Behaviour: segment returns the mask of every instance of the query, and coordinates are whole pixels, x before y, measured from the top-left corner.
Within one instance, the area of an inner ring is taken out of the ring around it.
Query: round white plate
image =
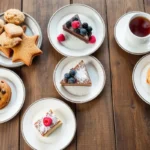
[[[23,83],[19,76],[17,74],[10,70],[2,68],[0,68],[0,79],[4,80],[5,81],[9,84],[10,87],[12,92],[11,99],[8,105],[4,108],[0,110],[0,123],[3,123],[8,121],[17,115],[17,114],[21,109],[24,103],[25,97],[25,88]]]
[[[24,25],[28,26],[27,27],[26,32],[25,31],[26,35],[30,36],[35,35],[39,35],[37,46],[40,48],[42,43],[42,34],[41,29],[39,25],[33,17],[32,17],[28,14],[24,13],[25,17]],[[11,58],[7,58],[1,51],[0,53],[0,65],[6,67],[12,68],[17,67],[24,65],[24,63],[20,62],[12,62]],[[4,14],[2,14],[4,13],[0,14],[0,19],[3,19]]]
[[[86,5],[80,4],[70,4],[72,5],[67,5],[61,8],[54,13],[50,20],[48,24],[47,33],[50,41],[53,47],[60,53],[65,56],[86,56],[91,54],[95,52],[101,45],[102,44],[105,37],[105,25],[103,20],[99,13],[94,9]],[[95,34],[96,40],[97,40],[95,44],[87,44],[79,39],[68,33],[64,31],[63,32],[62,25],[74,16],[76,14],[78,14],[80,18],[82,23],[85,22],[86,22],[93,28],[92,33],[94,36]],[[60,43],[57,40],[57,36],[61,33],[63,33],[66,37],[67,38],[64,42]]]
[[[73,138],[75,134],[76,130],[76,120],[74,114],[69,106],[62,101],[54,98],[44,98],[33,103],[26,111],[22,119],[21,125],[21,129],[23,137],[26,142],[32,149],[43,150],[60,150],[65,148],[69,145]],[[42,137],[36,130],[34,126],[34,123],[43,116],[48,110],[52,109],[56,115],[63,123],[63,124],[50,135],[47,137]]]
[[[150,67],[150,54],[149,54],[145,56],[140,59],[135,66],[133,72],[132,79],[134,88],[137,93],[142,100],[149,104],[150,104],[150,85],[146,83],[147,72]]]
[[[82,57],[71,57],[63,58],[57,65],[54,71],[53,78],[54,84],[56,89],[61,96],[67,100],[72,102],[75,103],[84,103],[92,100],[100,94],[104,87],[106,78],[105,72],[103,67],[100,61],[94,57],[92,56],[86,56]],[[69,70],[77,65],[81,60],[83,60],[85,64],[92,82],[92,86],[91,87],[81,86],[61,86],[60,82],[63,78],[65,73],[69,72]]]
[[[129,25],[129,20],[130,20],[132,16],[140,12],[130,12],[125,14],[124,14],[117,22],[114,29],[114,34],[116,41],[121,48],[125,51],[131,54],[140,55],[146,54],[146,53],[150,52],[150,41],[144,44],[134,44],[133,41],[129,41],[126,34],[128,23]],[[139,13],[143,13],[145,12],[141,12]]]

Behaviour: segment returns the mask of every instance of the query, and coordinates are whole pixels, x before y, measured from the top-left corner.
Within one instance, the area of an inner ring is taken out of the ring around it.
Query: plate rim
[[[136,85],[135,84],[134,79],[135,71],[140,62],[145,58],[145,57],[150,56],[150,54],[146,54],[148,55],[145,55],[138,60],[133,69],[132,77],[132,81],[134,89],[137,94],[141,99],[142,100],[146,103],[150,105],[150,102],[149,102],[141,95],[137,89]]]
[[[130,11],[124,14],[119,18],[115,24],[114,29],[114,37],[116,41],[116,42],[121,49],[126,52],[133,55],[142,55],[150,53],[150,51],[141,53],[131,52],[123,47],[119,42],[116,35],[116,29],[118,24],[121,19],[127,15],[134,13],[144,13],[146,12],[138,11]],[[146,13],[146,14],[150,15],[150,14]]]
[[[9,71],[15,75],[20,81],[21,85],[22,83],[23,90],[23,94],[24,92],[22,103],[20,107],[16,112],[14,115],[7,119],[3,121],[0,121],[0,124],[10,121],[12,119],[19,113],[23,106],[25,101],[26,93],[25,87],[23,82],[21,78],[13,71],[9,69],[5,68],[0,68],[1,71],[1,69],[4,70]]]
[[[33,102],[33,103],[28,106],[23,115],[21,121],[21,125],[20,126],[21,130],[21,134],[24,140],[29,147],[35,150],[36,150],[33,146],[32,147],[26,139],[23,131],[23,121],[26,114],[31,107],[35,104],[39,102],[44,100],[53,99],[60,102],[64,104],[68,107],[71,112],[72,112],[75,123],[75,129],[73,135],[73,136],[67,144],[68,145],[65,145],[62,149],[66,148],[71,143],[75,136],[77,129],[77,123],[75,115],[73,111],[70,106],[63,101],[57,98],[51,97],[44,97],[46,98],[42,98]]]
[[[69,55],[64,53],[57,49],[55,45],[53,43],[51,39],[49,31],[51,22],[52,22],[53,16],[54,18],[57,13],[58,12],[67,7],[72,6],[76,6],[80,5],[78,6],[83,6],[88,8],[95,12],[99,17],[102,22],[104,28],[103,33],[102,41],[97,47],[96,49],[95,47],[95,50],[87,54],[85,54],[79,55],[82,56],[87,56],[92,54],[98,50],[101,46],[103,43],[106,36],[106,26],[104,21],[102,17],[99,12],[95,9],[87,5],[78,3],[73,3],[75,4],[69,4],[65,5],[57,10],[57,11],[54,12],[56,13],[52,13],[54,14],[50,17],[47,27],[47,35],[50,43],[57,52],[66,57],[79,57],[79,56]]]
[[[97,93],[94,97],[88,100],[81,102],[83,101],[79,101],[77,102],[73,100],[71,100],[62,94],[58,89],[56,85],[55,77],[56,71],[58,67],[62,61],[68,58],[81,58],[79,57],[64,57],[59,61],[55,67],[54,71],[53,72],[53,82],[56,90],[60,96],[69,102],[77,104],[83,104],[89,102],[93,100],[99,95],[100,95],[100,94],[103,90],[106,83],[106,73],[104,68],[102,64],[96,57],[92,56],[80,56],[83,57],[90,57],[97,61],[97,62],[101,67],[103,71],[104,75],[104,79],[101,91]]]
[[[40,36],[39,40],[40,39],[37,45],[37,47],[41,48],[43,39],[42,31],[40,26],[36,20],[30,15],[28,13],[21,11],[23,12],[25,16],[29,17],[36,25],[40,33],[39,37]],[[2,62],[1,61],[0,66],[11,68],[15,68],[20,67],[26,65],[22,62],[18,62],[20,63],[13,66],[11,65],[7,65]],[[0,16],[4,15],[4,11],[3,13],[0,13]],[[10,58],[5,57],[8,59]]]

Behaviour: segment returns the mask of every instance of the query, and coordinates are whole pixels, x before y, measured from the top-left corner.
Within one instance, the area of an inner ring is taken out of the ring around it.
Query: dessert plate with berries
[[[21,130],[23,137],[26,142],[32,149],[43,150],[56,150],[65,149],[70,143],[74,137],[76,130],[76,120],[73,112],[69,106],[62,101],[54,98],[44,98],[33,103],[26,111],[23,116],[21,124]]]
[[[54,84],[56,89],[61,96],[67,100],[74,103],[84,103],[92,100],[98,96],[102,91],[104,87],[106,78],[105,71],[100,61],[95,58],[96,57],[90,56],[85,56],[81,57],[71,57],[63,58],[57,65],[54,71],[53,78]]]
[[[105,24],[102,18],[98,12],[94,9],[86,5],[82,4],[71,4],[63,7],[56,11],[51,18],[48,24],[47,32],[50,42],[55,49],[60,53],[65,56],[85,56],[89,55],[93,53],[100,47],[104,40],[105,36]]]

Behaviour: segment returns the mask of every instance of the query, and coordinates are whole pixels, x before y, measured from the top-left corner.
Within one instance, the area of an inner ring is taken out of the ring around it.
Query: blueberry
[[[76,83],[76,79],[72,77],[68,79],[68,83],[71,84]]]
[[[69,73],[70,75],[70,76],[74,77],[76,73],[76,71],[72,69],[72,71],[71,69]]]
[[[64,77],[67,81],[70,77],[70,74],[68,73],[67,72],[64,76]]]
[[[86,29],[82,28],[80,30],[80,34],[84,36],[88,33],[87,32]]]
[[[87,31],[90,33],[92,31],[92,27],[90,26],[88,26]]]
[[[80,29],[78,28],[74,30],[76,33],[80,34]]]
[[[66,23],[66,27],[69,28],[71,27],[71,21],[67,21]]]
[[[82,26],[83,28],[87,29],[88,27],[88,23],[83,23]]]
[[[72,20],[73,21],[77,21],[80,20],[76,17],[73,17]]]

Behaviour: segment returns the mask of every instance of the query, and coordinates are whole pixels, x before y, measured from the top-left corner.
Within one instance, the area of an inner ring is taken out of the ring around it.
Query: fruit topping
[[[76,83],[76,79],[73,77],[72,77],[68,79],[68,83],[71,84]]]
[[[59,34],[61,35],[58,35],[57,40],[60,42],[65,41],[65,36],[63,34]]]
[[[70,77],[70,74],[68,73],[67,72],[64,76],[64,77],[67,81]]]
[[[71,27],[71,21],[67,21],[66,23],[66,27],[69,28]]]
[[[83,28],[87,29],[88,27],[88,23],[83,23],[82,26]]]
[[[87,35],[90,37],[92,34],[92,32],[88,32]]]
[[[90,33],[92,31],[92,27],[90,26],[88,26],[87,31]]]
[[[90,43],[95,43],[96,41],[96,40],[95,36],[92,35],[89,40]]]
[[[83,28],[80,29],[80,34],[84,36],[87,34],[87,30]]]
[[[73,21],[77,21],[80,20],[76,17],[73,17],[72,20]]]
[[[80,34],[80,29],[78,28],[74,30],[77,34]]]
[[[71,69],[69,73],[70,75],[70,76],[74,77],[76,73],[76,70]]]
[[[72,28],[76,29],[80,27],[80,22],[78,21],[74,21],[71,23],[72,27]]]
[[[43,120],[43,124],[46,126],[50,126],[52,123],[52,119],[49,117],[45,117]]]

